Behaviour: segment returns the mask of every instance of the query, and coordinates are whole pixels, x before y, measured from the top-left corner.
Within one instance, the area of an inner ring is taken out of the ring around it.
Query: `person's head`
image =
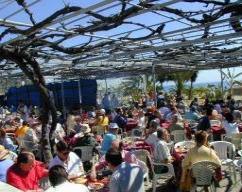
[[[25,172],[29,172],[33,167],[35,162],[35,157],[33,153],[27,151],[24,151],[20,152],[20,153],[17,158],[17,165],[21,170]]]
[[[116,133],[117,133],[119,127],[118,127],[117,123],[110,123],[109,128],[109,132]]]
[[[113,169],[122,163],[123,161],[121,153],[119,150],[116,150],[111,148],[111,149],[108,150],[105,156],[105,160],[106,160],[110,168]]]
[[[212,107],[208,107],[207,109],[206,107],[206,116],[211,117],[212,117],[213,109]]]
[[[202,145],[203,145],[207,143],[207,139],[208,135],[206,131],[205,131],[199,130],[201,131],[197,131],[195,134],[195,140],[198,146],[199,144],[199,146]]]
[[[159,123],[155,120],[151,120],[153,121],[150,121],[149,128],[151,131],[156,131],[158,127],[159,128],[160,127]]]
[[[169,139],[169,134],[167,130],[165,129],[160,128],[158,129],[157,130],[157,137],[158,139],[162,139],[166,141],[170,140]]]
[[[24,126],[29,126],[28,122],[27,121],[23,121],[22,124]]]
[[[69,146],[66,142],[62,141],[59,141],[56,145],[57,154],[59,158],[63,161],[66,161],[68,159],[70,151],[70,147]]]
[[[0,138],[5,138],[6,134],[5,130],[3,129],[5,128],[0,128]]]
[[[174,114],[172,117],[172,123],[175,124],[177,123],[179,119],[177,114]]]
[[[232,113],[228,112],[230,113],[225,113],[224,116],[228,123],[233,123],[234,121],[234,115],[233,117]]]
[[[52,186],[54,186],[54,187],[59,185],[63,183],[68,180],[68,175],[64,167],[60,165],[56,165],[52,167],[49,171],[49,180]]]
[[[116,113],[118,114],[122,114],[123,112],[122,108],[116,108]]]

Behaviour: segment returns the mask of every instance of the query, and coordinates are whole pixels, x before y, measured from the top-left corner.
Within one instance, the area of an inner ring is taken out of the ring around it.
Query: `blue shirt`
[[[110,148],[113,140],[117,139],[117,136],[111,133],[108,133],[104,135],[104,138],[102,144],[101,150],[101,154],[104,155]]]
[[[15,163],[10,159],[3,159],[5,160],[1,160],[0,163],[0,181],[5,182],[6,182],[6,180],[7,170]]]
[[[144,183],[143,172],[139,165],[134,164],[130,164],[126,162],[123,162],[118,166],[114,172],[111,177],[109,189],[110,189],[110,192],[144,192]]]

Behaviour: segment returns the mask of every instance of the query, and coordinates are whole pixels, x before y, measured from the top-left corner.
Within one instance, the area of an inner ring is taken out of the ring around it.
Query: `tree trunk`
[[[45,81],[40,69],[38,62],[32,56],[25,52],[17,49],[10,49],[0,48],[0,59],[4,59],[9,60],[17,64],[19,67],[27,77],[31,80],[34,85],[38,87],[39,90],[43,100],[43,110],[41,116],[42,129],[41,148],[44,159],[45,162],[49,162],[52,158],[52,154],[51,151],[53,151],[53,146],[50,146],[50,140],[53,141],[53,137],[52,136],[55,130],[57,121],[57,115],[55,106],[50,97],[50,95],[45,83]],[[52,118],[52,122],[50,130],[49,130],[48,126],[49,120],[49,114],[50,114]]]
[[[192,98],[193,86],[193,81],[190,82],[189,96],[189,100],[193,99]]]

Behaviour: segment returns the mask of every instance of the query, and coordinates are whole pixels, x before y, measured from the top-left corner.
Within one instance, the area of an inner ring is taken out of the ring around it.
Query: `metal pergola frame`
[[[88,26],[88,23],[98,20],[97,18],[93,18],[88,12],[99,14],[110,15],[114,14],[114,10],[121,7],[123,1],[115,0],[100,0],[93,4],[90,0],[90,5],[77,11],[58,18],[51,22],[44,25],[34,31],[40,37],[53,33],[64,34],[69,34],[68,38],[63,42],[63,46],[78,47],[85,45],[87,39],[90,38],[90,45],[97,45],[105,42],[104,46],[95,48],[88,51],[74,54],[67,54],[54,50],[47,45],[40,46],[36,48],[30,48],[29,51],[38,52],[39,56],[37,59],[40,64],[42,72],[45,76],[51,76],[57,79],[65,78],[70,79],[82,77],[87,78],[94,78],[101,79],[111,77],[129,76],[141,74],[152,74],[152,66],[155,66],[155,73],[178,71],[213,69],[218,69],[232,67],[241,66],[242,62],[242,29],[236,32],[231,26],[231,22],[241,20],[242,14],[233,16],[231,13],[226,14],[211,22],[197,23],[190,20],[195,19],[200,20],[205,14],[210,15],[232,5],[236,5],[241,6],[241,1],[229,1],[229,3],[221,5],[212,3],[208,4],[208,0],[196,2],[177,0],[150,0],[128,0],[124,1],[127,7],[140,7],[139,11],[131,15],[124,20],[127,23],[122,23],[113,30],[91,33],[89,32],[80,34],[74,31],[72,26],[83,25]],[[30,28],[34,25],[27,21],[23,22],[18,21],[15,16],[22,14],[26,14],[24,8],[20,8],[14,11],[9,11],[9,7],[17,2],[13,0],[0,0],[0,10],[8,13],[3,18],[0,14],[0,29],[2,30],[7,26],[20,27],[26,29]],[[18,34],[1,40],[0,46],[12,46],[16,41],[26,39],[25,35]],[[10,71],[0,70],[3,74],[2,77],[22,77],[23,73],[19,70],[15,70]],[[30,11],[33,6],[41,8],[41,2],[46,0],[26,0],[26,6]],[[155,33],[149,37],[143,38],[147,32],[150,32],[163,24],[165,29],[160,33]],[[167,12],[165,8],[171,8],[177,10],[182,10],[187,13],[186,17],[171,12]],[[151,3],[150,8],[142,7],[141,2],[146,3]],[[48,39],[53,43],[58,42],[58,38]],[[204,38],[205,28],[209,28],[208,34]],[[152,18],[152,23],[145,19],[145,17]],[[66,4],[71,4],[72,0],[65,0]]]

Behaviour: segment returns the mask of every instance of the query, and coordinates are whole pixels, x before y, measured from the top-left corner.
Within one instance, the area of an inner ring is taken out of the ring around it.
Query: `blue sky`
[[[78,0],[41,0],[41,1],[32,7],[31,6],[31,10],[34,14],[34,18],[38,21],[40,21],[45,18],[58,9],[62,8],[64,7],[64,3],[72,5],[77,5],[83,7],[87,7],[91,5],[95,4],[101,1],[102,0],[82,0],[84,1]],[[199,83],[211,82],[220,81],[220,74],[218,70],[218,69],[214,70],[210,70],[200,71],[196,82]],[[149,14],[142,15],[142,18],[135,17],[131,20],[134,21],[138,21],[142,23],[147,23],[148,21],[150,25],[155,24],[155,20],[151,19],[154,14]],[[18,9],[16,5],[17,4],[13,4],[7,8],[0,11],[0,19],[4,18]],[[28,18],[26,14],[20,13],[8,19],[8,20],[30,23]],[[115,34],[119,32],[123,29],[122,27],[111,30],[110,32],[98,32],[97,34],[105,36],[107,36],[111,34]],[[78,40],[74,38],[72,40],[68,41],[67,46],[68,46],[74,43],[79,42],[84,40],[80,38]],[[166,29],[165,27],[165,31],[175,30],[177,27],[178,29],[180,24],[176,26],[170,26],[168,24]],[[238,67],[234,69],[236,73],[242,72],[242,67]],[[196,3],[195,2],[193,6],[197,9],[204,9],[198,4]],[[178,4],[178,7],[182,9],[186,9],[186,7],[184,3],[182,4]],[[142,33],[141,31],[134,34],[135,35],[142,35],[143,37],[144,30]],[[111,10],[114,14],[119,9],[117,8],[112,10]],[[26,2],[33,2],[33,0],[29,0]],[[132,2],[136,2],[139,0],[135,0]],[[86,25],[85,20],[83,24],[84,25]],[[168,14],[168,16],[172,16],[170,15]],[[8,37],[6,38],[10,38],[12,37]],[[54,25],[57,26],[59,25]],[[1,28],[0,31],[1,33]]]

